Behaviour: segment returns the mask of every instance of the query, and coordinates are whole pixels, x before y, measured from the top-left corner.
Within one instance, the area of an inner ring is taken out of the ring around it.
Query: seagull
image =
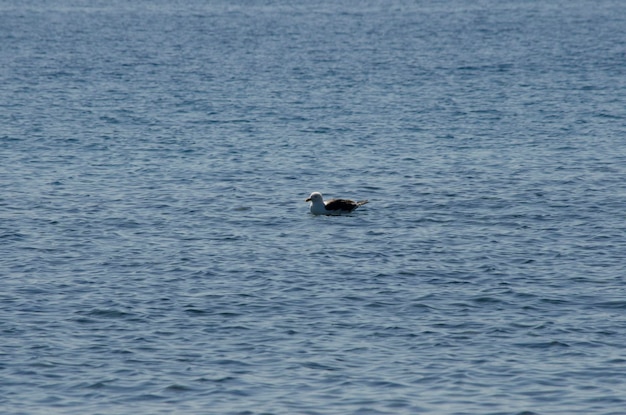
[[[304,201],[311,202],[310,208],[310,212],[315,215],[340,215],[345,213],[349,213],[368,202],[368,200],[355,201],[344,199],[334,199],[324,202],[322,194],[318,192],[314,192]]]

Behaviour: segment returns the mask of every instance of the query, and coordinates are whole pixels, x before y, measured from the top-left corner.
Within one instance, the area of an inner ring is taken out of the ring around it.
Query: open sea
[[[619,0],[318,0],[57,0],[0,0],[0,412],[4,415],[166,414],[453,415],[624,415],[626,406],[626,2]],[[315,190],[330,198],[369,199],[370,203],[348,216],[312,216],[304,199]]]

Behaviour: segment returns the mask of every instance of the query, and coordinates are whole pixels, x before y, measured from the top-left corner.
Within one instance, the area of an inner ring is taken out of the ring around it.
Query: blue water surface
[[[2,414],[586,414],[622,414],[626,405],[626,3],[618,0],[583,1],[347,1],[158,1],[2,0],[0,6],[0,407]],[[371,200],[350,216],[312,216],[304,199],[314,190],[331,197]]]

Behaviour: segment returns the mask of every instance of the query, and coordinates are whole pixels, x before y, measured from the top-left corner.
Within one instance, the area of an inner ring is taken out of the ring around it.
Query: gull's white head
[[[323,203],[323,198],[321,193],[317,192],[314,192],[310,194],[310,196],[304,201],[308,202],[312,202],[314,204]]]

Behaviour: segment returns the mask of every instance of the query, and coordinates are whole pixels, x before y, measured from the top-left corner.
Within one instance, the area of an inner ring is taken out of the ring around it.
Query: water
[[[333,1],[311,2],[237,1],[4,1],[0,2],[0,160],[0,333],[0,406],[3,414],[619,414],[626,405],[626,294],[625,290],[626,206],[626,6],[620,1]],[[346,217],[312,217],[304,200],[314,190],[331,197],[368,198],[371,204]]]

